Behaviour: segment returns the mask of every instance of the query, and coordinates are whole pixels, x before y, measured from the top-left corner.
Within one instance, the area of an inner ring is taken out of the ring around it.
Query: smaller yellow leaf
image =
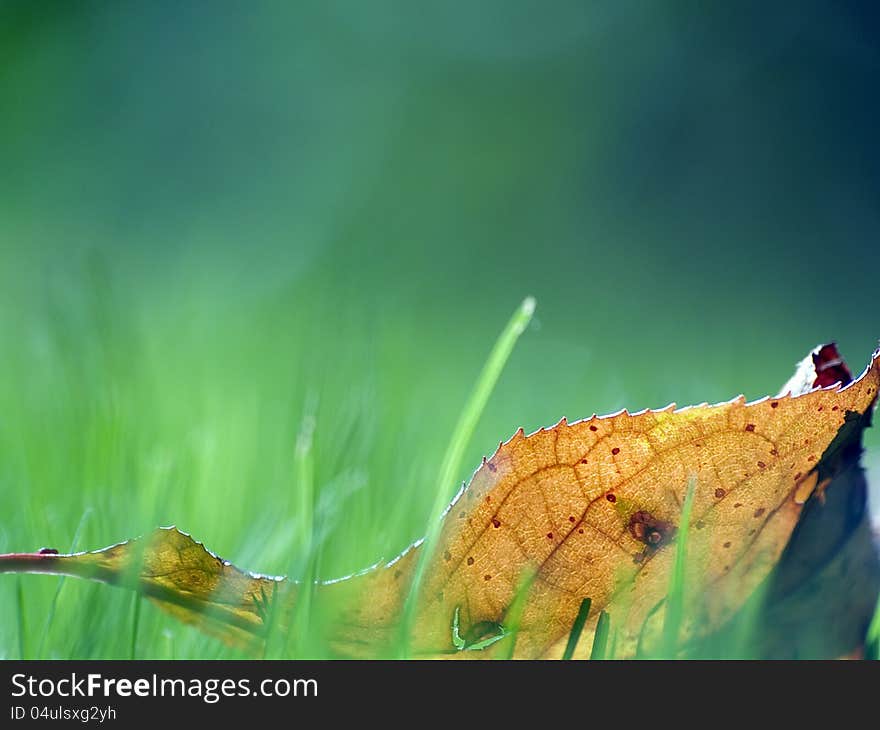
[[[198,625],[209,632],[246,646],[263,633],[272,604],[282,578],[243,571],[207,550],[203,545],[174,527],[158,529],[147,535],[95,551],[61,555],[52,550],[3,556],[2,571],[36,572],[80,577],[136,589],[181,620]]]

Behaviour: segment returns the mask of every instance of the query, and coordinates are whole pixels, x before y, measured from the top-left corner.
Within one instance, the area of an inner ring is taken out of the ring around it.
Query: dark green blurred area
[[[811,346],[835,339],[855,372],[862,370],[880,335],[876,301],[880,219],[880,49],[876,8],[855,2],[725,3],[712,8],[693,2],[269,3],[36,3],[23,0],[0,3],[0,549],[68,548],[84,515],[79,548],[93,548],[172,522],[239,564],[266,571],[287,571],[298,531],[294,446],[304,413],[313,411],[319,565],[327,578],[393,555],[424,531],[441,455],[474,379],[504,321],[526,294],[538,300],[537,320],[521,340],[482,419],[461,479],[513,431],[613,411],[774,393]],[[124,653],[125,641],[54,630],[43,640],[40,626],[56,585],[49,578],[25,578],[35,617],[27,629],[47,654],[109,656]],[[145,654],[200,656],[226,651],[153,612],[144,619]],[[108,588],[68,585],[61,599],[104,626],[126,626],[129,597]],[[14,657],[13,579],[0,583],[0,653]],[[867,465],[880,480],[880,437],[869,433]]]

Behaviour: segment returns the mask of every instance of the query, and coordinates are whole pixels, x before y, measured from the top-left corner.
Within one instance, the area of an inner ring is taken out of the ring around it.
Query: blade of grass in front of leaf
[[[497,340],[482,370],[475,386],[459,418],[441,463],[435,491],[435,498],[429,518],[427,534],[424,539],[409,591],[404,606],[400,629],[399,654],[406,658],[409,654],[409,634],[412,626],[420,588],[440,530],[442,516],[448,504],[449,486],[454,483],[460,471],[465,450],[470,441],[479,419],[506,363],[517,341],[532,318],[535,308],[535,300],[528,296],[518,308]]]
[[[610,616],[605,610],[601,611],[597,622],[590,658],[592,660],[603,660],[607,658],[606,652],[610,628]]]
[[[591,607],[591,598],[584,598],[581,603],[579,610],[569,635],[568,640],[562,659],[567,660],[571,659],[581,635]]]
[[[264,639],[262,649],[262,659],[289,658],[288,653],[290,631],[284,631],[281,625],[283,610],[285,606],[293,606],[293,595],[291,591],[297,589],[291,582],[286,580],[276,584],[270,596],[264,590],[255,602],[262,617],[264,629]],[[300,606],[296,603],[294,611]],[[297,601],[300,594],[296,594]],[[309,601],[310,596],[304,600]]]
[[[673,658],[677,652],[679,635],[683,617],[684,596],[685,588],[685,570],[690,519],[696,484],[696,477],[689,477],[676,542],[676,550],[670,577],[670,582],[666,600],[666,606],[663,627],[663,652],[666,657]]]
[[[537,574],[536,569],[529,570],[521,577],[517,591],[505,617],[505,632],[511,636],[501,658],[512,659],[514,655],[517,640],[521,624],[522,615],[528,595]]]

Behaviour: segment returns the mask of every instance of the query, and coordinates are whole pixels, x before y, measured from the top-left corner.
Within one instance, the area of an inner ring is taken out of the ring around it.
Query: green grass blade
[[[591,598],[584,598],[581,603],[579,610],[569,635],[568,640],[562,659],[567,660],[571,659],[581,635],[589,613],[591,605]]]
[[[663,627],[663,643],[665,656],[672,658],[676,655],[679,635],[683,617],[686,557],[690,520],[696,484],[696,478],[691,476],[688,481],[676,542],[676,551],[670,577],[670,582],[667,596]]]
[[[593,660],[604,660],[608,655],[606,653],[610,628],[610,616],[605,610],[601,611],[598,619],[593,642],[590,659]]]
[[[518,308],[497,340],[485,364],[474,388],[456,425],[442,461],[435,490],[435,500],[430,514],[427,533],[423,542],[411,585],[404,607],[401,626],[401,655],[408,656],[409,635],[425,570],[432,555],[440,528],[440,519],[448,503],[450,485],[454,484],[460,471],[465,450],[471,439],[479,419],[506,363],[517,341],[532,318],[535,308],[535,300],[528,296]]]
[[[501,658],[506,659],[513,659],[517,640],[521,624],[522,615],[527,599],[530,590],[537,574],[536,570],[527,570],[521,578],[517,591],[505,617],[505,625],[506,633],[511,637]]]

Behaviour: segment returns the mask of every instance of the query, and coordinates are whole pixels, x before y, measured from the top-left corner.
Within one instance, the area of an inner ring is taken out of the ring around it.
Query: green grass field
[[[35,13],[27,2],[0,5],[0,335],[0,551],[95,549],[173,523],[239,566],[272,574],[313,568],[320,578],[335,578],[394,555],[425,533],[433,506],[451,496],[487,454],[515,431],[619,410],[759,397],[776,391],[810,347],[833,338],[859,373],[880,336],[876,307],[877,245],[875,109],[871,61],[860,55],[856,20],[815,2],[799,21],[764,14],[759,3],[743,6],[735,23],[719,10],[694,18],[676,3],[626,12],[562,3],[536,26],[533,6],[520,2],[502,24],[503,2],[464,24],[465,5],[420,15],[389,4],[371,13],[350,5],[265,5],[252,17],[231,6],[208,17],[158,2],[127,11],[96,3]],[[50,577],[1,575],[0,580],[0,658],[221,658],[238,654],[119,589]],[[538,309],[503,371],[453,474],[442,471],[443,454],[478,375],[509,314],[530,294]],[[874,491],[880,484],[880,437],[868,432],[866,461]]]

